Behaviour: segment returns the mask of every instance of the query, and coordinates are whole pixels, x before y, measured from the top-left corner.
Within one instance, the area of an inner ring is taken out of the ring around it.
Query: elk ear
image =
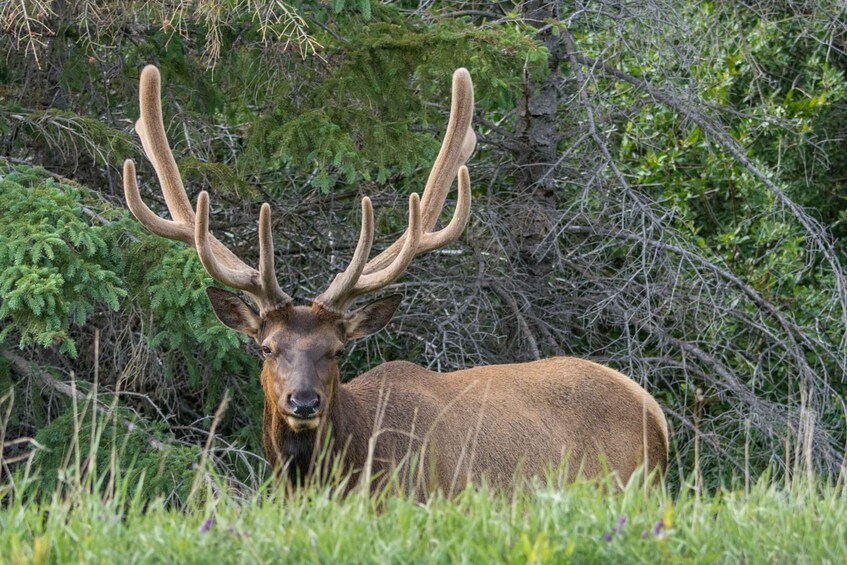
[[[400,303],[403,295],[395,294],[369,303],[357,310],[345,315],[342,321],[346,339],[356,339],[370,335],[382,329],[390,320]]]
[[[255,338],[259,331],[261,319],[257,313],[239,297],[233,293],[214,287],[207,287],[206,291],[217,318],[225,325],[230,328]]]

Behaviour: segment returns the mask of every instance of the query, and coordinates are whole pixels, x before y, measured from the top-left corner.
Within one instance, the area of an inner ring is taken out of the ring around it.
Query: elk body
[[[445,138],[421,199],[414,193],[409,197],[408,228],[398,240],[369,261],[374,235],[373,211],[369,198],[363,198],[360,237],[349,266],[309,305],[295,305],[276,280],[269,204],[263,204],[259,218],[259,269],[246,265],[210,233],[208,193],[200,192],[195,211],[190,204],[164,131],[160,98],[160,76],[155,66],[143,69],[140,84],[141,117],[135,126],[147,156],[156,171],[172,220],[159,217],[142,202],[132,160],[124,163],[124,186],[129,209],[151,232],[192,245],[212,278],[251,297],[256,309],[234,294],[211,286],[206,290],[219,321],[254,338],[265,357],[260,381],[264,391],[263,444],[268,462],[292,479],[305,479],[320,470],[317,453],[327,446],[324,460],[355,476],[385,477],[398,470],[420,490],[440,489],[449,492],[483,476],[494,485],[507,486],[524,477],[540,475],[567,461],[569,472],[597,476],[608,469],[624,483],[640,465],[661,471],[667,463],[668,438],[665,417],[653,397],[625,375],[591,361],[562,357],[528,363],[479,367],[448,373],[436,373],[407,362],[386,362],[342,385],[337,361],[346,342],[369,335],[385,327],[401,301],[396,294],[350,309],[356,298],[383,288],[401,276],[415,256],[441,247],[457,239],[467,224],[470,208],[470,182],[465,164],[477,141],[471,128],[473,90],[469,74],[462,68],[454,73],[451,113]],[[434,229],[450,188],[458,175],[457,208],[446,228]]]

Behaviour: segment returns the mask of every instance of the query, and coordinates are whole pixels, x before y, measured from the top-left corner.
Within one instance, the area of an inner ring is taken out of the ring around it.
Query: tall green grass
[[[24,464],[0,481],[0,563],[124,563],[147,562],[180,563],[569,563],[680,563],[847,563],[847,499],[842,484],[833,485],[798,471],[793,481],[768,477],[701,495],[689,484],[647,487],[637,475],[625,489],[586,480],[567,485],[556,476],[526,484],[512,493],[495,492],[480,484],[451,497],[433,495],[425,504],[401,493],[395,482],[376,495],[357,490],[344,496],[342,486],[314,486],[285,493],[272,478],[261,484],[242,481],[210,457],[214,434],[191,463],[184,452],[175,458],[161,442],[154,445],[162,464],[150,464],[150,453],[137,453],[146,442],[120,440],[114,431],[132,424],[106,406],[85,402],[73,404],[75,439],[51,447],[54,457],[43,458],[47,468]],[[262,470],[252,470],[252,477],[262,477]]]
[[[376,497],[359,493],[341,496],[338,489],[317,486],[287,494],[269,486],[247,496],[227,488],[225,480],[210,481],[181,507],[167,506],[162,498],[147,500],[144,483],[118,479],[109,494],[89,482],[42,500],[28,502],[25,493],[36,479],[17,478],[14,491],[8,483],[0,496],[0,561],[27,563],[109,562],[224,563],[262,562],[377,563],[448,563],[679,562],[844,563],[847,559],[847,500],[839,487],[803,482],[786,489],[763,477],[745,494],[742,488],[697,497],[688,487],[671,496],[663,487],[647,489],[635,482],[621,492],[582,481],[565,488],[537,483],[510,494],[494,493],[482,486],[469,489],[450,499],[438,495],[423,504],[404,496],[387,493]]]

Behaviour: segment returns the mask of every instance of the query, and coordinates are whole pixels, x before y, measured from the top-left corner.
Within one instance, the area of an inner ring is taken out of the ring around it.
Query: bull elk
[[[129,209],[150,232],[194,246],[205,269],[217,282],[248,294],[256,309],[234,294],[211,286],[206,292],[220,322],[255,339],[264,357],[261,382],[264,391],[263,446],[268,462],[291,480],[316,474],[316,454],[323,446],[346,473],[361,477],[387,475],[414,459],[425,474],[423,489],[448,490],[484,476],[493,485],[508,486],[519,478],[539,475],[568,459],[572,476],[578,468],[588,477],[612,470],[624,483],[642,463],[649,470],[663,470],[667,462],[668,437],[665,418],[655,399],[630,378],[608,367],[577,358],[559,357],[527,363],[477,367],[448,373],[433,372],[405,361],[386,362],[342,385],[337,361],[348,341],[368,336],[386,326],[400,302],[399,294],[388,296],[351,310],[355,298],[380,290],[400,277],[414,257],[456,241],[468,222],[471,196],[467,161],[477,141],[471,128],[473,89],[469,73],[463,68],[453,74],[451,112],[445,138],[422,195],[409,196],[407,228],[399,239],[368,261],[374,237],[373,209],[369,197],[361,198],[361,233],[350,263],[310,305],[297,305],[281,288],[275,276],[270,206],[262,204],[258,225],[259,252],[258,269],[248,266],[209,232],[209,194],[200,191],[195,211],[190,204],[164,130],[160,97],[160,74],[154,66],[147,66],[140,77],[140,118],[135,125],[145,152],[155,170],[172,220],[159,217],[141,200],[133,160],[124,162],[124,189]],[[451,185],[458,175],[457,206],[450,222],[438,231],[435,227]]]

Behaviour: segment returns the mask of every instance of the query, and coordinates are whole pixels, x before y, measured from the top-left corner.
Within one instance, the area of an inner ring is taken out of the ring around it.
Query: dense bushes
[[[3,298],[0,308],[4,321],[1,338],[24,349],[34,344],[67,357],[72,372],[62,371],[65,380],[81,377],[80,390],[89,392],[85,383],[99,373],[99,386],[144,395],[146,403],[127,396],[127,404],[160,426],[167,426],[158,405],[170,401],[197,405],[188,409],[201,414],[215,407],[228,383],[238,379],[244,395],[230,421],[256,423],[260,398],[255,365],[249,353],[242,350],[242,338],[217,324],[203,290],[211,282],[192,250],[166,242],[143,231],[125,210],[107,205],[88,189],[56,178],[42,169],[21,165],[0,167],[0,206],[4,211],[4,220],[0,226],[0,288]],[[43,463],[47,481],[52,483],[75,430],[69,423],[71,398],[47,387],[47,395],[59,394],[46,403],[37,395],[26,416],[17,409],[15,421],[6,422],[13,436],[36,425],[36,441],[45,451],[36,458],[36,463]],[[134,471],[149,470],[147,458],[161,456],[136,438],[125,445],[117,437],[103,442],[99,457],[107,461],[115,445],[139,458]],[[7,378],[0,382],[0,397],[5,397],[14,386],[19,402],[29,395],[27,379],[16,382]],[[95,369],[93,331],[98,333],[97,351],[98,365]],[[255,429],[240,436],[245,441],[255,438]],[[182,398],[167,397],[191,391]],[[84,343],[83,352],[78,352],[78,342]]]
[[[66,497],[84,484],[89,489],[107,495],[116,488],[127,486],[138,489],[137,496],[149,501],[160,497],[169,503],[178,504],[185,501],[191,492],[200,455],[198,446],[184,446],[169,444],[174,439],[161,432],[165,422],[127,429],[124,418],[134,418],[133,414],[118,414],[108,417],[89,413],[91,406],[81,406],[79,413],[70,408],[39,431],[35,439],[41,447],[33,460],[36,482],[28,495],[49,499],[54,493]]]

